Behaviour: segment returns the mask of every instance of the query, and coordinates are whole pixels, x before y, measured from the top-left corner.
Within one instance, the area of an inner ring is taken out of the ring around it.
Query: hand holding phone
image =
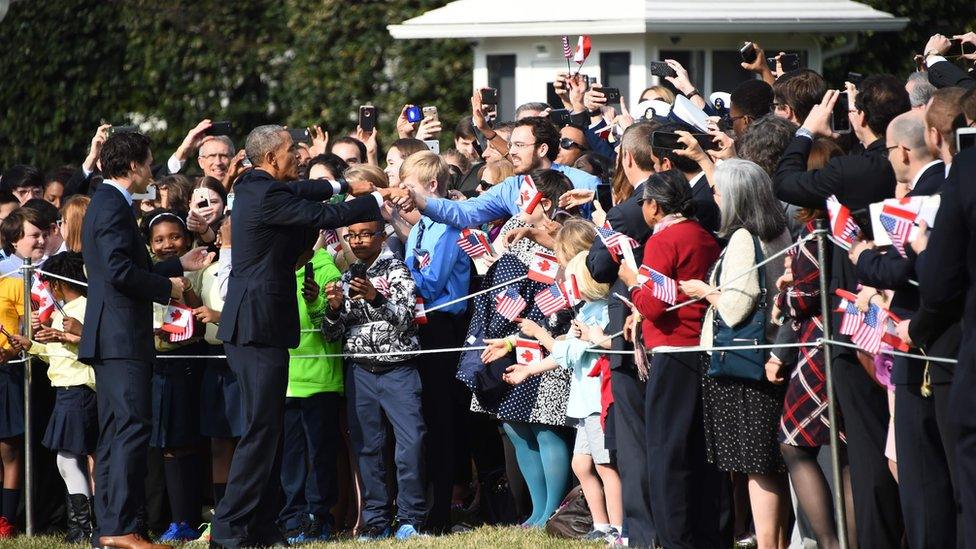
[[[619,88],[609,88],[605,87],[599,89],[604,95],[606,99],[606,104],[615,104],[620,102],[621,98],[621,93]]]
[[[113,135],[117,133],[133,133],[138,132],[138,127],[134,125],[112,125],[108,130],[108,135]]]
[[[745,42],[740,51],[740,56],[743,62],[750,64],[756,61],[758,54],[757,50],[753,42]]]
[[[373,132],[375,130],[376,120],[376,108],[371,105],[362,105],[359,110],[359,126],[364,132],[369,133]]]
[[[408,122],[412,123],[416,123],[422,120],[421,110],[419,106],[411,105],[406,109],[406,118]]]
[[[210,190],[206,188],[199,187],[194,189],[191,196],[191,204],[193,208],[199,210],[211,207],[210,194],[209,196]]]
[[[232,127],[230,121],[220,121],[216,122],[213,122],[210,127],[205,131],[205,135],[210,136],[226,136],[230,135]]]
[[[838,96],[831,113],[830,128],[833,133],[842,134],[849,134],[852,130],[849,115],[849,97],[846,91],[844,92],[839,92]]]
[[[677,77],[677,72],[669,65],[665,62],[661,61],[652,61],[650,64],[650,74],[663,78],[670,77]]]

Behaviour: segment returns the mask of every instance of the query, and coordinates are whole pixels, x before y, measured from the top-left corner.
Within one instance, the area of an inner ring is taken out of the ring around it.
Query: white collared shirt
[[[695,185],[696,185],[698,181],[704,177],[705,177],[705,172],[701,171],[694,177],[690,180],[689,179],[689,184],[692,189]]]
[[[132,195],[129,190],[122,186],[114,180],[109,179],[105,179],[101,182],[104,184],[107,184],[112,187],[117,189],[123,196],[127,202],[131,206],[133,202]]]

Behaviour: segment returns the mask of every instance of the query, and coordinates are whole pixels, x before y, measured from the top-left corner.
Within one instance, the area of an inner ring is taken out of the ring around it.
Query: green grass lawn
[[[589,544],[552,538],[540,530],[524,530],[519,528],[481,527],[471,532],[447,536],[423,538],[405,542],[389,540],[379,542],[361,543],[353,541],[339,541],[303,545],[300,547],[323,549],[365,547],[380,549],[409,549],[432,548],[444,549],[463,548],[481,548],[496,547],[536,549],[577,549],[598,547],[598,544]],[[88,548],[82,545],[69,545],[62,542],[60,538],[47,536],[31,538],[22,536],[11,540],[0,540],[0,549],[47,549]],[[185,548],[206,547],[202,544],[186,544]]]

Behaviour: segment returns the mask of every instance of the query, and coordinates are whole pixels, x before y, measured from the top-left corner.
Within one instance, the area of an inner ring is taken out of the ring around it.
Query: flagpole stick
[[[832,471],[835,519],[840,549],[848,549],[848,526],[846,522],[846,502],[840,456],[839,418],[834,385],[833,367],[830,346],[824,344],[820,350],[824,355],[829,422],[830,452]],[[824,339],[829,339],[832,335],[830,327],[832,313],[830,308],[826,269],[827,265],[827,225],[823,219],[817,219],[816,224],[818,251],[821,312]]]
[[[32,357],[30,353],[25,352],[23,377],[24,376],[24,495],[25,505],[25,532],[28,537],[34,536],[33,507],[33,471],[32,467],[33,455],[33,439],[31,393]],[[29,255],[24,261],[23,267],[24,301],[23,331],[26,338],[30,340],[32,336],[31,315],[31,293],[33,269]]]

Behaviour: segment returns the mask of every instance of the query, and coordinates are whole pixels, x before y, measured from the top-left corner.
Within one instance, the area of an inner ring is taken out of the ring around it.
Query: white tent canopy
[[[595,35],[612,34],[743,32],[777,33],[806,32],[896,31],[904,28],[908,21],[851,0],[616,0],[599,4],[589,0],[496,0],[487,3],[482,0],[458,0],[387,29],[396,39],[518,37],[587,34]],[[599,5],[599,13],[592,14],[595,5]]]

